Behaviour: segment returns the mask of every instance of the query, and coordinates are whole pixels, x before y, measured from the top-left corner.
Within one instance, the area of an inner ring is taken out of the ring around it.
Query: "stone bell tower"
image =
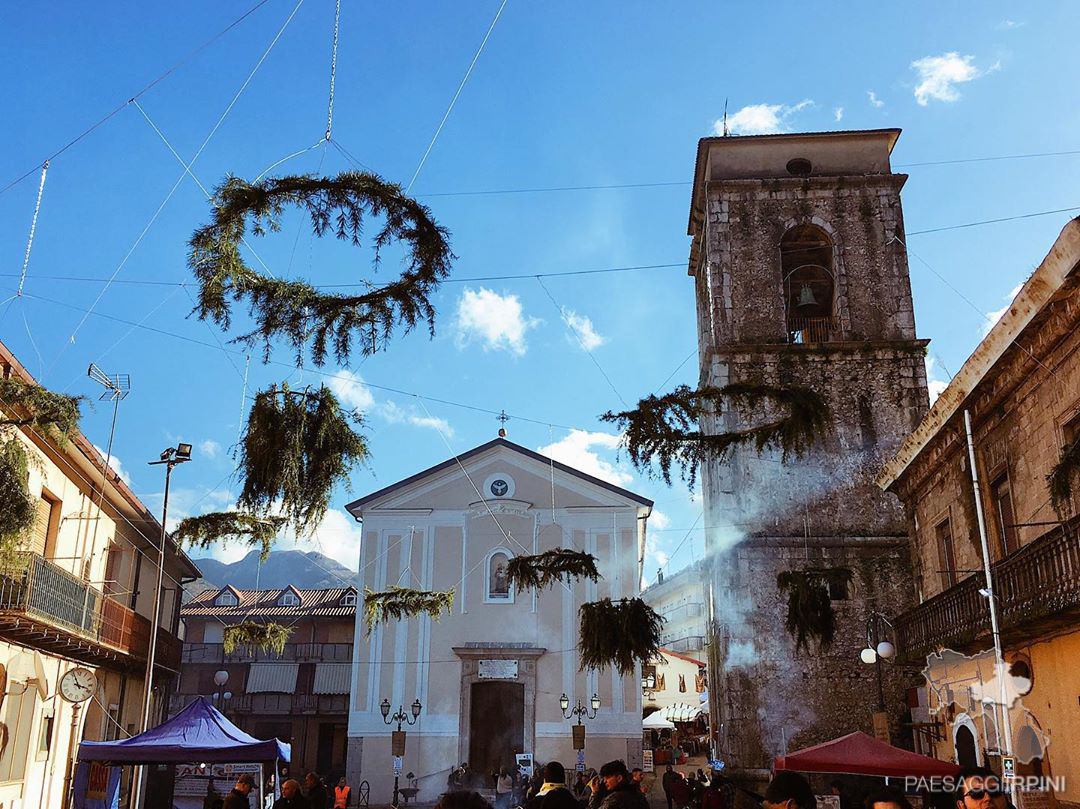
[[[872,483],[881,465],[920,420],[928,405],[924,360],[926,341],[916,339],[900,197],[906,175],[891,172],[890,155],[900,130],[885,130],[704,138],[698,145],[689,227],[693,239],[688,272],[695,277],[701,386],[739,382],[810,387],[823,396],[831,409],[831,429],[806,456],[782,460],[779,452],[756,453],[750,447],[704,465],[702,476],[710,573],[710,708],[715,748],[730,769],[752,779],[770,768],[774,756],[858,730],[873,734],[879,706],[877,667],[859,661],[871,612],[894,616],[913,598],[906,525],[899,502]],[[827,650],[798,651],[785,628],[787,598],[777,585],[778,572],[833,567],[851,571],[851,583],[831,590],[836,639]],[[881,691],[894,742],[902,741],[903,689],[898,673],[885,664]],[[702,428],[718,433],[777,417],[779,412],[761,412],[754,418],[724,410]]]

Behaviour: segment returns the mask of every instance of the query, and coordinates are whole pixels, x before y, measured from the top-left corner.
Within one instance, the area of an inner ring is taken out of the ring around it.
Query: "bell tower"
[[[774,756],[858,730],[872,734],[888,713],[894,735],[900,733],[901,682],[885,670],[880,708],[876,667],[859,661],[870,614],[897,615],[913,597],[904,517],[899,502],[872,482],[883,461],[917,425],[928,406],[924,360],[926,341],[916,339],[900,194],[906,175],[891,172],[890,153],[901,131],[885,130],[704,138],[698,145],[689,226],[692,242],[688,273],[695,278],[701,386],[739,383],[801,386],[818,392],[830,406],[831,429],[799,459],[745,448],[705,464],[701,472],[711,584],[710,709],[716,750],[730,768],[749,777],[768,769]],[[778,587],[778,573],[818,569],[850,571],[850,583],[829,592],[837,629],[831,646],[798,651],[786,629],[787,597]],[[715,433],[746,427],[754,421],[732,410],[716,413],[701,429]]]

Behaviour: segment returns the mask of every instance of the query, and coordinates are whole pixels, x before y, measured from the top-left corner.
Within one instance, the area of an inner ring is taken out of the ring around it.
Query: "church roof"
[[[410,485],[422,479],[453,467],[469,459],[482,454],[494,448],[504,448],[548,465],[553,465],[555,469],[617,494],[647,507],[652,507],[653,501],[628,490],[576,469],[501,437],[499,437],[372,493],[347,504],[346,509],[352,512],[395,491]]]

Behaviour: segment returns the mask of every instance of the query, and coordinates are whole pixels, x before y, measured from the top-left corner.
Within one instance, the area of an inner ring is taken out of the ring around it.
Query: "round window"
[[[513,479],[508,475],[504,473],[497,473],[491,475],[486,479],[483,491],[485,497],[502,498],[514,497],[515,485]]]
[[[809,176],[812,171],[812,164],[808,159],[802,158],[796,158],[789,161],[786,165],[786,169],[789,174],[796,176]]]

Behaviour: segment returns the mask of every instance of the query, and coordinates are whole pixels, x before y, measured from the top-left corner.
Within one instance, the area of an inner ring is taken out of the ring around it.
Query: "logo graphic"
[[[491,483],[490,490],[493,495],[497,497],[501,497],[507,494],[509,487],[506,481],[501,479],[497,479]]]

